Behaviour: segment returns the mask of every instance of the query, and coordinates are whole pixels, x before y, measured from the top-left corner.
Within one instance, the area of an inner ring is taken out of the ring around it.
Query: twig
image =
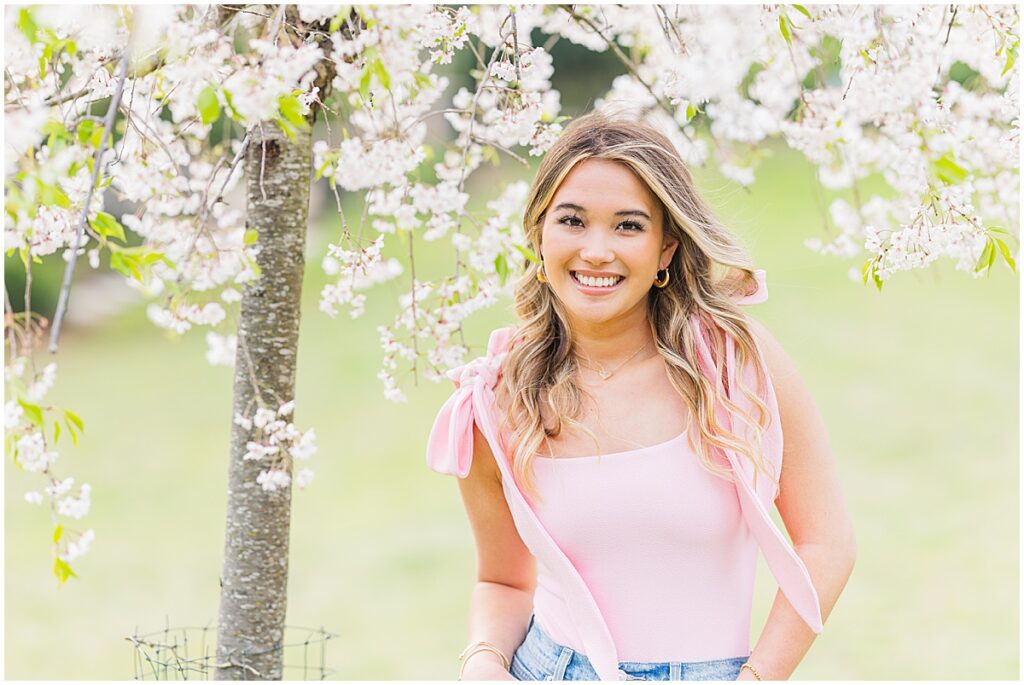
[[[84,233],[93,194],[97,186],[102,167],[102,157],[106,149],[108,138],[112,138],[114,122],[126,79],[129,59],[127,50],[124,50],[120,60],[118,82],[105,118],[103,135],[95,157],[92,182],[84,204],[75,239],[71,247],[72,252],[65,271],[51,333],[49,352],[54,355],[57,351],[57,343],[63,320],[66,312],[73,274],[81,241]]]
[[[944,42],[942,47],[945,48],[949,41],[951,33],[959,8],[959,7],[954,4],[951,18],[948,25]],[[938,80],[941,75],[942,64],[940,62],[937,68],[935,79],[937,84]]]
[[[250,132],[248,131],[243,139],[239,149],[234,158],[223,183],[216,196],[207,204],[204,200],[202,211],[199,220],[199,225],[191,238],[181,264],[187,264],[194,250],[200,235],[204,230],[213,207],[221,198],[236,168],[244,156],[250,139]],[[184,276],[183,272],[178,275],[177,283],[181,283]],[[211,173],[211,184],[214,176]]]
[[[75,100],[83,95],[88,94],[91,90],[91,86],[87,85],[79,90],[45,100],[42,104],[47,107],[59,105],[70,100]],[[99,60],[99,68],[103,67],[113,59],[111,58]],[[98,101],[103,98],[97,98]],[[95,102],[95,100],[89,102]]]
[[[412,368],[414,384],[418,386],[416,372],[416,363],[419,357],[418,346],[418,328],[416,308],[416,281],[414,257],[414,231],[408,231],[409,241],[409,259],[410,265],[411,287],[410,294],[413,326],[412,339],[414,354],[412,362]]]
[[[656,12],[659,13],[659,22],[670,44],[674,36],[679,48],[679,54],[686,55],[687,53],[685,42],[682,37],[675,22],[670,18],[662,5],[654,5]],[[672,29],[670,34],[668,29]]]
[[[512,22],[513,54],[515,71],[516,75],[517,87],[521,87],[522,80],[520,67],[519,50],[518,33],[515,9],[515,5],[510,5],[510,14]]]
[[[4,301],[6,313],[10,318],[10,325],[8,329],[9,337],[10,356],[9,359],[16,359],[18,350],[15,327],[13,306],[5,283],[4,292]],[[7,323],[5,320],[5,327],[7,327]]]
[[[258,678],[262,678],[262,676],[258,670],[253,667],[243,663],[241,664],[235,663],[233,662],[217,663],[215,668],[227,668],[231,667],[236,668],[244,668],[249,670]]]
[[[187,175],[185,170],[176,161],[164,142],[159,137],[159,133],[153,130],[148,123],[143,118],[142,123],[154,137],[149,137],[140,129],[135,117],[132,116],[132,111],[122,104],[118,107],[123,111],[126,120],[144,140],[153,143],[162,150],[170,162],[177,170],[179,174],[183,177]]]
[[[504,45],[510,34],[505,34],[500,36],[498,44],[495,48],[487,65],[473,98],[470,109],[470,118],[466,133],[466,138],[461,155],[462,160],[458,190],[459,194],[463,191],[466,175],[468,150],[474,139],[473,130],[477,114],[479,97],[484,88],[499,54],[499,46]],[[456,255],[455,278],[459,277],[460,255],[460,250],[456,247]],[[460,210],[456,225],[456,232],[460,232],[462,216],[462,211]],[[504,21],[499,28],[499,33],[504,27]],[[507,15],[505,22],[509,19]],[[469,41],[471,46],[473,41]]]
[[[589,18],[581,16],[569,5],[559,5],[558,7],[567,13],[579,23],[583,23],[601,38],[627,70],[650,94],[658,105],[670,116],[680,132],[690,143],[694,142],[683,126],[675,119],[675,113],[670,105],[655,93],[651,85],[641,77],[631,59],[625,55],[616,43],[605,35]]]

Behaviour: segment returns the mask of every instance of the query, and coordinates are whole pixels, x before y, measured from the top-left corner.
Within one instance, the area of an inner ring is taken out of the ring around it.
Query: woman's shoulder
[[[771,375],[773,382],[784,379],[795,373],[796,369],[792,360],[776,337],[763,322],[747,314],[748,326],[760,352],[765,367]]]
[[[486,353],[448,371],[447,376],[456,384],[456,389],[439,410],[428,439],[427,456],[428,465],[434,470],[463,478],[468,475],[475,448],[479,441],[477,424],[490,436],[495,436],[498,415],[493,404],[485,400],[488,395],[481,395],[480,389],[495,390],[515,326],[504,326],[490,332]]]
[[[517,326],[511,325],[494,329],[489,335],[487,346],[484,353],[472,358],[465,363],[448,370],[445,374],[460,388],[471,383],[482,383],[493,390],[496,386],[503,364],[511,345]]]

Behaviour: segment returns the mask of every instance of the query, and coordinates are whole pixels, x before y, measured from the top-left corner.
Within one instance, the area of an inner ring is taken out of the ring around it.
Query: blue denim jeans
[[[560,645],[543,631],[532,616],[526,637],[514,654],[510,667],[511,675],[518,680],[601,680],[586,656],[566,646]],[[619,662],[620,680],[735,680],[748,657],[742,656],[734,658],[696,662]]]

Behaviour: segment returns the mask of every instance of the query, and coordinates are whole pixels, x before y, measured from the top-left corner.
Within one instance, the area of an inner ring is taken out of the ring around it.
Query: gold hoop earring
[[[661,289],[665,288],[668,284],[670,280],[670,274],[669,269],[665,268],[666,269],[659,269],[656,274],[656,278],[654,282],[655,287]],[[664,271],[664,280],[662,280],[660,276],[657,275]]]
[[[538,269],[537,274],[537,278],[539,282],[544,283],[548,283],[546,276],[544,272],[544,266],[543,261]]]

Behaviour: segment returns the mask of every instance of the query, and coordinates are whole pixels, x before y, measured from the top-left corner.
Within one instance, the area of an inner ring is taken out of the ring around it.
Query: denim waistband
[[[586,655],[556,641],[541,628],[534,615],[530,617],[526,637],[514,656],[522,663],[553,672],[554,679],[562,679],[568,669],[575,677],[567,679],[598,679],[597,674]],[[645,680],[649,679],[688,680],[697,679],[706,680],[735,679],[740,665],[746,661],[746,657],[696,662],[641,662],[619,661],[618,680]]]

